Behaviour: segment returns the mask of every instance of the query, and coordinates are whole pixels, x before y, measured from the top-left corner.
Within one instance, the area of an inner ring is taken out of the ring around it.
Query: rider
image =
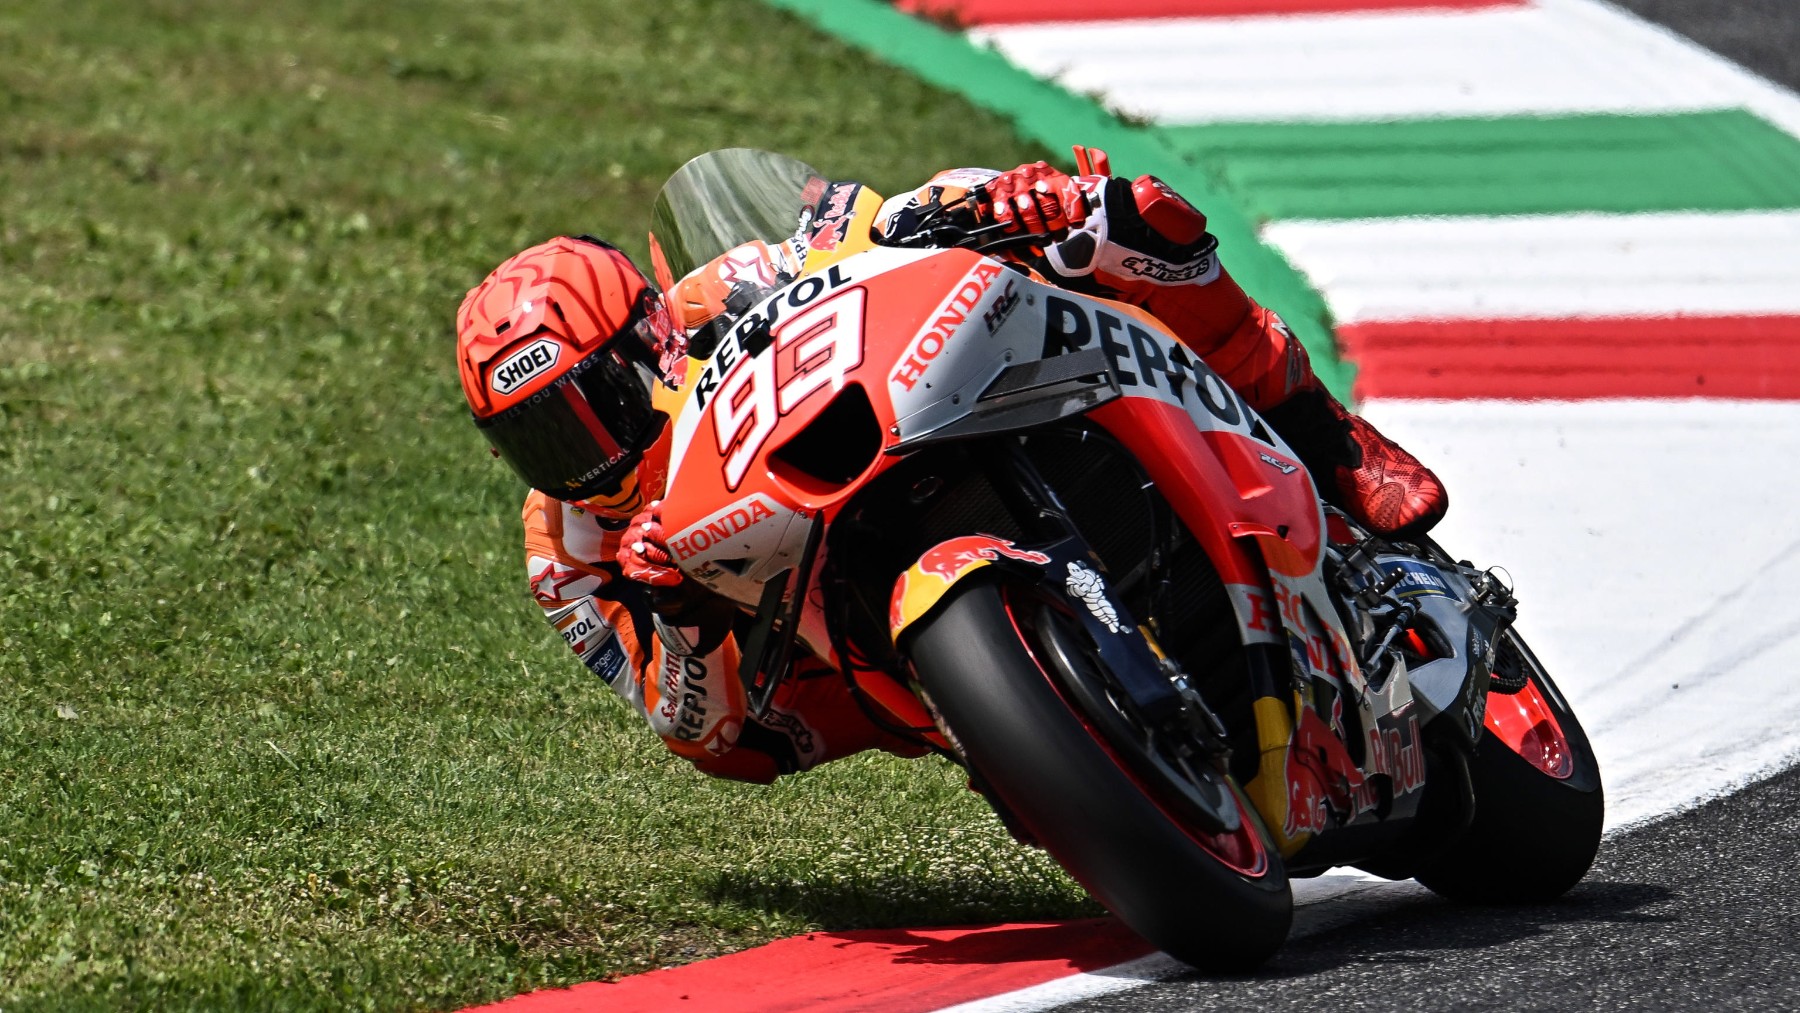
[[[583,235],[553,239],[509,258],[466,296],[457,315],[460,378],[475,421],[495,450],[532,487],[523,510],[530,587],[548,619],[582,660],[645,716],[670,749],[708,774],[757,782],[870,748],[917,756],[923,748],[880,729],[865,716],[831,668],[813,658],[797,664],[761,719],[748,718],[732,622],[736,607],[699,590],[674,566],[655,507],[667,470],[675,384],[688,342],[657,289],[621,250]],[[1433,473],[1342,405],[1317,381],[1303,347],[1274,313],[1252,301],[1218,264],[1204,216],[1155,177],[1068,176],[1040,162],[1007,171],[952,169],[882,206],[880,232],[886,242],[902,241],[935,209],[970,199],[978,219],[1014,236],[1042,236],[1044,243],[1018,256],[1058,285],[1139,305],[1164,322],[1273,425],[1307,465],[1325,497],[1374,531],[1399,536],[1423,533],[1443,515],[1448,499]],[[706,264],[678,286],[681,324],[693,328],[720,308],[709,272],[746,273],[747,264]],[[789,257],[778,247],[761,247],[771,259]]]

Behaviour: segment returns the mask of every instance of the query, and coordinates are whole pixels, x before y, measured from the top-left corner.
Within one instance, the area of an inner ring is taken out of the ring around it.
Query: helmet
[[[686,344],[667,311],[660,293],[622,251],[596,238],[564,236],[525,250],[503,263],[465,297],[456,318],[460,379],[475,422],[496,452],[532,487],[558,499],[577,501],[616,492],[663,430],[669,416],[653,407],[652,390],[658,380],[672,384]]]

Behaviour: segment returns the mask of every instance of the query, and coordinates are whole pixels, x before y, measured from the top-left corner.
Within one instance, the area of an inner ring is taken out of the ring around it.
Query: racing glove
[[[1093,211],[1065,239],[1048,248],[1046,258],[1052,271],[1066,279],[1089,277],[1114,292],[1143,298],[1152,287],[1210,283],[1219,277],[1215,238],[1208,233],[1205,215],[1156,177],[1146,175],[1130,181],[1114,176],[1095,187]]]
[[[615,556],[625,578],[650,586],[651,610],[659,640],[670,654],[680,657],[712,654],[730,632],[736,605],[686,577],[676,565],[660,515],[661,500],[655,500],[630,521]]]
[[[1086,195],[1077,180],[1043,161],[1024,165],[999,175],[983,187],[979,216],[1001,226],[1004,234],[1060,237],[1071,228],[1082,225],[1088,218]]]
[[[615,557],[625,578],[655,587],[672,588],[684,583],[685,577],[676,565],[668,545],[660,514],[661,500],[655,500],[632,519],[621,540]]]

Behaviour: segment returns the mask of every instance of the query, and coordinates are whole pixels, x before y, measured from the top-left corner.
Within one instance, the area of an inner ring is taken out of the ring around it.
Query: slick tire
[[[1234,785],[1230,792],[1248,829],[1233,836],[1239,857],[1253,852],[1261,862],[1245,861],[1248,873],[1232,867],[1209,850],[1205,832],[1185,830],[1152,786],[1119,759],[1131,749],[1097,742],[1094,724],[1076,712],[1056,683],[1058,676],[1036,660],[1050,656],[1029,624],[1015,621],[1015,613],[1043,600],[1022,587],[977,582],[955,592],[909,641],[909,653],[922,686],[981,783],[1037,842],[1097,899],[1135,931],[1167,953],[1203,971],[1241,972],[1263,961],[1283,945],[1292,919],[1292,899],[1282,862],[1252,810]]]
[[[1437,894],[1456,902],[1489,905],[1543,903],[1561,896],[1580,882],[1593,862],[1601,838],[1604,816],[1604,793],[1596,758],[1577,717],[1524,642],[1517,641],[1534,684],[1563,732],[1573,766],[1567,778],[1554,778],[1527,761],[1487,728],[1469,765],[1476,806],[1472,824],[1457,842],[1414,872],[1417,880]]]

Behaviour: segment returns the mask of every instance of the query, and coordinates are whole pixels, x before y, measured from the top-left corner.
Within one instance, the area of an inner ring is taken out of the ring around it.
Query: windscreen
[[[650,239],[661,285],[666,286],[728,250],[754,239],[774,244],[787,240],[802,226],[801,211],[817,201],[825,182],[813,168],[791,157],[757,149],[737,148],[711,151],[686,163],[665,183],[653,206]]]

